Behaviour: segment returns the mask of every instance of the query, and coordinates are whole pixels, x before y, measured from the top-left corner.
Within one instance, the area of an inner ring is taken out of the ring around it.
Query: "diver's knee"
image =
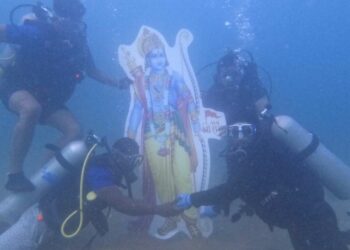
[[[66,123],[64,127],[60,129],[62,134],[62,139],[65,141],[72,141],[81,139],[83,137],[83,133],[81,128],[79,124],[76,122],[69,122],[71,123]]]
[[[77,140],[82,138],[83,136],[82,128],[81,127],[78,123],[73,123],[75,124],[70,124],[66,129],[64,133],[64,137],[66,137],[66,139],[71,141],[72,140]]]
[[[29,103],[29,104],[22,108],[19,112],[19,116],[22,121],[29,123],[34,123],[38,122],[42,112],[42,108],[40,104],[36,103]]]

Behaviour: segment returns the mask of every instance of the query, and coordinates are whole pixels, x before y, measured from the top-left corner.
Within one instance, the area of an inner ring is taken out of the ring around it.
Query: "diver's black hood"
[[[53,8],[56,14],[61,17],[77,20],[81,19],[85,14],[86,10],[84,5],[82,4],[80,0],[54,0],[53,3]]]
[[[206,106],[222,112],[226,115],[227,124],[232,124],[241,121],[245,121],[254,124],[258,122],[258,115],[255,108],[255,100],[251,91],[243,86],[242,88],[238,89],[230,88],[223,86],[219,83],[215,83],[209,91],[209,95],[205,102]]]
[[[253,58],[250,53],[248,53],[249,59],[245,60],[240,58],[238,53],[231,51],[220,59],[217,65],[217,72],[214,78],[214,84],[208,92],[209,98],[210,100],[206,104],[210,107],[225,113],[228,125],[241,121],[257,124],[259,118],[255,106],[256,101],[265,96],[269,95],[263,86],[258,74],[257,66]],[[234,80],[234,76],[231,85],[223,81],[223,76],[219,73],[226,68],[226,70],[234,72],[241,75],[238,79]]]

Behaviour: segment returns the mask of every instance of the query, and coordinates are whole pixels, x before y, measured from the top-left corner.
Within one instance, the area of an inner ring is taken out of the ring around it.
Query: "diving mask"
[[[241,139],[254,136],[256,133],[256,127],[254,124],[248,123],[234,123],[236,124],[229,125],[227,128],[227,132],[228,136],[232,138],[234,140],[241,140]]]
[[[229,149],[227,153],[234,158],[237,163],[241,163],[245,161],[247,159],[252,146],[255,139],[256,131],[256,127],[254,124],[248,123],[239,122],[231,125],[227,127],[227,134],[230,139],[229,145],[230,145]]]
[[[143,162],[143,156],[139,154],[126,154],[115,148],[113,150],[114,157],[115,162],[117,162],[120,169],[123,175],[128,183],[132,183],[136,181],[137,177],[135,173],[134,174],[134,169],[140,166]]]

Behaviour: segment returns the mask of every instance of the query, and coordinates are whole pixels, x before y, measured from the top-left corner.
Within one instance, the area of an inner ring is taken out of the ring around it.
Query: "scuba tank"
[[[50,160],[35,174],[31,178],[31,182],[35,185],[36,189],[32,192],[28,192],[12,193],[5,198],[0,204],[0,233],[4,232],[9,227],[17,221],[24,211],[37,202],[53,187],[64,177],[72,171],[79,169],[88,151],[92,146],[94,144],[99,144],[99,138],[93,135],[89,135],[86,141],[73,141],[60,151]]]
[[[298,153],[307,150],[307,156],[304,161],[307,165],[320,179],[324,186],[338,198],[342,200],[350,199],[350,167],[347,165],[334,154],[330,151],[314,136],[293,119],[287,116],[276,116],[276,122],[272,124],[272,135],[280,142],[287,146],[291,152]]]

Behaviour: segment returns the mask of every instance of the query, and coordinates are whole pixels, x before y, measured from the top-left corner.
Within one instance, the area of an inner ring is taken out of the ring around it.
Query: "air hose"
[[[84,199],[83,195],[84,179],[86,168],[90,159],[90,158],[93,153],[95,149],[99,144],[95,143],[91,148],[87,154],[87,156],[85,157],[81,172],[80,178],[79,193],[79,208],[71,213],[62,223],[60,231],[62,236],[66,238],[72,238],[76,236],[81,230],[83,226],[84,218]],[[74,216],[79,215],[79,223],[76,229],[71,233],[67,233],[66,231],[66,227],[68,223]]]

